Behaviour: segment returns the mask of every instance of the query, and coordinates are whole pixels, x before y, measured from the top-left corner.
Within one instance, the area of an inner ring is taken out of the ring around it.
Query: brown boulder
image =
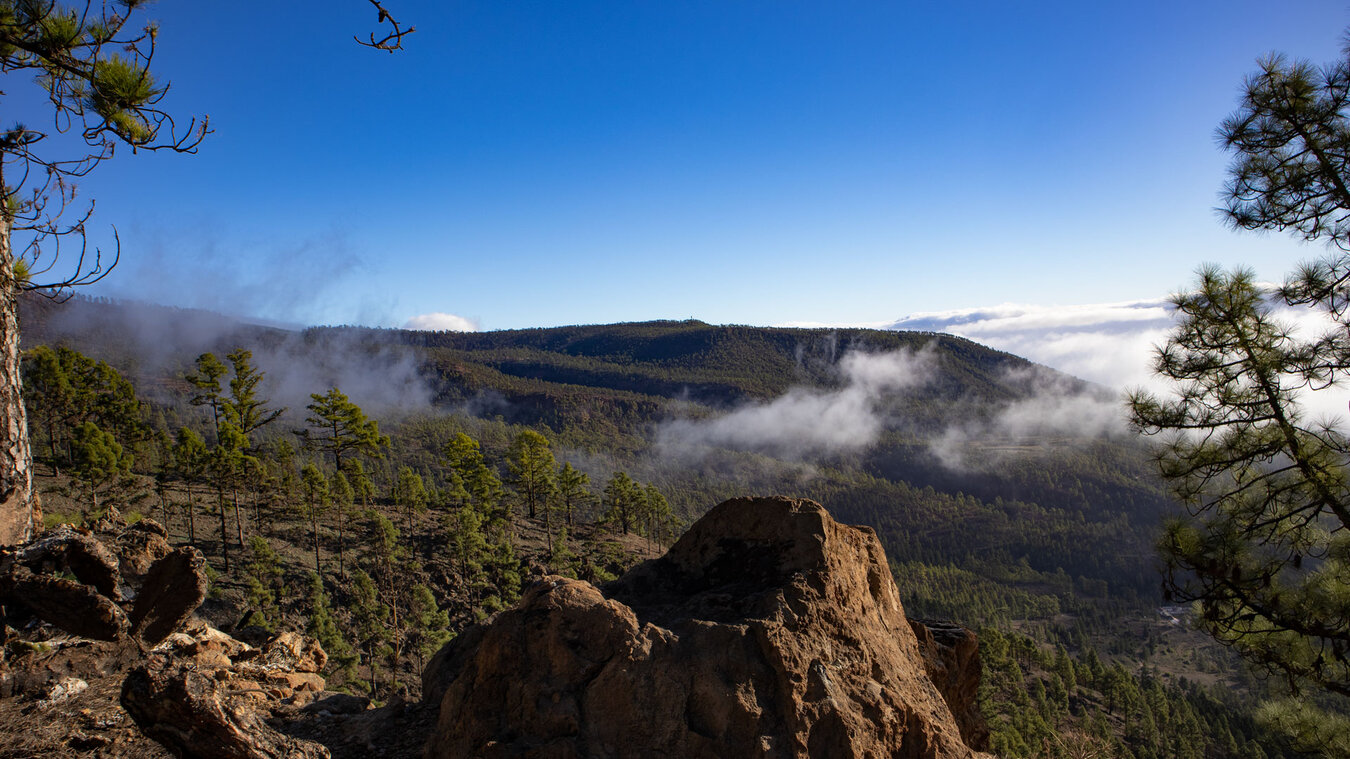
[[[172,549],[167,539],[167,532],[159,523],[149,519],[143,519],[125,528],[116,538],[114,544],[118,557],[123,581],[135,587],[141,583],[154,563],[168,555]]]
[[[103,640],[119,640],[132,629],[143,643],[153,646],[185,622],[206,596],[205,560],[195,548],[169,549],[162,526],[147,520],[124,530],[114,543],[122,559],[90,533],[64,525],[21,549],[0,551],[0,600],[16,601],[40,618],[74,635]],[[118,587],[126,579],[141,581],[128,615],[118,603],[126,603]],[[58,576],[66,571],[75,576],[75,581]]]
[[[317,640],[292,632],[282,632],[265,644],[262,651],[261,662],[265,667],[280,668],[305,673],[321,673],[327,662],[327,655]]]
[[[227,669],[235,665],[234,659],[245,660],[255,657],[257,653],[252,647],[205,623],[198,622],[166,637],[154,650],[158,652],[171,653],[177,658],[191,662],[201,669]]]
[[[79,530],[69,525],[61,525],[41,538],[24,547],[19,558],[21,563],[36,572],[50,573],[67,570],[78,580],[94,587],[99,593],[113,600],[120,600],[118,588],[120,575],[118,558],[101,542],[88,532]]]
[[[35,575],[23,568],[16,568],[0,580],[0,598],[16,599],[41,619],[73,635],[99,640],[110,641],[121,639],[127,631],[128,622],[121,608],[108,597],[86,584],[48,575]]]
[[[427,757],[605,757],[636,756],[893,757],[921,759],[964,759],[972,756],[944,700],[927,675],[916,637],[907,623],[879,542],[871,529],[840,525],[814,502],[779,498],[730,500],[709,511],[663,558],[644,563],[602,591],[585,582],[550,576],[530,588],[518,606],[450,643],[423,677],[428,694],[441,694],[439,720],[427,747]]]
[[[131,672],[123,686],[121,702],[144,734],[154,739],[175,755],[219,759],[266,759],[272,757],[329,757],[324,747],[279,733],[268,726],[287,709],[290,714],[324,694],[325,679],[315,672],[295,671],[294,665],[326,661],[326,655],[316,641],[291,633],[284,633],[258,650],[207,624],[197,623],[167,637],[144,664]],[[298,658],[285,652],[302,652]]]
[[[145,576],[131,613],[130,620],[136,634],[146,645],[153,646],[184,624],[206,596],[208,581],[205,571],[205,559],[197,548],[183,547],[172,551],[151,566]]]
[[[157,740],[177,756],[199,759],[329,759],[331,753],[320,745],[281,734],[267,724],[265,714],[254,709],[246,699],[230,694],[228,685],[197,671],[192,664],[176,662],[165,656],[155,656],[129,674],[123,685],[120,702],[145,734]]]

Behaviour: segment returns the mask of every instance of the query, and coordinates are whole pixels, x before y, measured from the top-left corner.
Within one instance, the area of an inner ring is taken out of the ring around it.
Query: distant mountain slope
[[[378,421],[392,443],[384,456],[365,460],[380,508],[424,559],[439,597],[460,605],[472,596],[446,555],[456,486],[443,451],[459,433],[478,440],[489,467],[506,476],[509,449],[525,424],[546,435],[557,458],[589,476],[591,498],[577,506],[576,532],[593,543],[594,566],[613,564],[610,537],[645,547],[651,540],[600,522],[604,487],[618,471],[656,489],[686,525],[728,497],[781,493],[824,503],[841,522],[870,525],[884,545],[907,611],[914,616],[949,616],[971,626],[988,624],[1029,637],[990,650],[1008,676],[993,693],[1031,695],[1028,702],[1008,700],[1005,710],[1018,718],[1053,709],[1096,725],[1138,722],[1114,700],[1128,668],[1149,667],[1141,682],[1155,682],[1159,671],[1218,680],[1223,657],[1195,649],[1193,638],[1173,649],[1180,632],[1154,608],[1162,602],[1154,548],[1160,519],[1178,509],[1160,485],[1146,447],[1120,424],[1120,402],[1111,392],[965,339],[927,332],[764,328],[667,321],[462,334],[348,327],[297,328],[255,324],[207,312],[77,298],[64,305],[29,299],[21,311],[24,345],[62,343],[117,366],[131,378],[157,436],[138,442],[134,465],[146,488],[169,457],[154,445],[186,426],[210,436],[210,423],[184,378],[198,354],[248,348],[266,379],[261,395],[291,410],[288,421],[269,427],[255,451],[291,475],[315,454],[297,444],[310,394],[338,386]],[[257,501],[277,524],[273,535],[295,568],[310,569],[310,532],[284,494],[277,509]],[[394,488],[406,466],[438,497],[426,515],[399,506]],[[1061,681],[1060,661],[1032,656],[1039,645],[1078,660],[1077,691],[1060,683],[1064,698],[1037,697],[1035,689]],[[543,521],[518,518],[522,549],[536,550],[530,566],[553,561]],[[68,486],[49,484],[51,510],[75,503]],[[222,545],[202,529],[199,541],[214,559]]]
[[[24,345],[63,343],[141,376],[178,375],[203,351],[222,355],[236,347],[251,348],[271,375],[280,378],[276,363],[311,365],[311,388],[277,388],[291,405],[330,385],[342,386],[361,402],[360,386],[390,384],[368,374],[394,356],[427,385],[425,396],[438,405],[464,404],[489,394],[513,420],[563,426],[577,416],[588,420],[598,413],[626,425],[652,417],[671,400],[715,410],[776,397],[795,387],[832,388],[841,383],[836,363],[849,351],[883,352],[930,350],[940,356],[941,380],[917,391],[924,399],[1000,401],[1019,397],[1023,392],[1006,380],[1008,372],[1033,366],[1023,359],[954,336],[859,329],[800,329],[711,325],[696,321],[665,321],[468,333],[430,332],[352,327],[320,327],[297,330],[254,324],[210,312],[76,297],[63,305],[29,298],[22,308]],[[367,398],[374,405],[413,405],[424,398]]]
[[[839,381],[833,365],[848,351],[887,352],[905,349],[918,350],[930,345],[945,356],[946,392],[1002,395],[997,378],[1004,371],[1029,364],[1024,360],[953,336],[857,329],[799,329],[711,325],[693,320],[680,322],[662,321],[476,333],[398,333],[401,340],[432,350],[469,356],[506,374],[563,383],[610,387],[666,397],[693,395],[712,402],[774,397],[797,385],[830,386]]]

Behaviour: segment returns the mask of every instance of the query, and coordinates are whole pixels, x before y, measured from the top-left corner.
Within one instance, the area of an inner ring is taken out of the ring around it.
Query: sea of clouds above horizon
[[[1140,388],[1169,395],[1174,389],[1170,382],[1155,375],[1152,367],[1158,347],[1165,344],[1177,321],[1170,297],[1112,303],[1059,306],[1006,304],[990,307],[912,314],[894,322],[874,326],[882,329],[939,332],[964,337],[1123,393]],[[1302,404],[1307,415],[1344,427],[1349,394],[1342,383],[1302,395]],[[1305,339],[1338,327],[1318,310],[1289,307],[1273,298],[1269,302],[1275,320],[1290,327],[1292,334]]]
[[[912,314],[880,328],[894,330],[937,332],[956,335],[1030,360],[1086,380],[1117,389],[1143,386],[1153,384],[1152,362],[1156,347],[1164,343],[1175,322],[1168,297],[1115,303],[1054,306],[1009,303],[990,307]]]
[[[1113,303],[1058,306],[1010,303],[987,307],[915,313],[892,322],[845,325],[803,321],[777,325],[787,327],[811,327],[852,326],[886,330],[942,333],[959,336],[1113,389],[1137,387],[1154,383],[1151,366],[1156,347],[1164,343],[1175,323],[1169,298],[1160,298]]]

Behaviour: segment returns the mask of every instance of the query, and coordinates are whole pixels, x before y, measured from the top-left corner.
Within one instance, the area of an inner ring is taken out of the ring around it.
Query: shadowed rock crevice
[[[910,620],[923,656],[925,670],[940,692],[955,717],[963,738],[968,745],[979,748],[987,747],[989,739],[989,728],[978,706],[981,665],[978,639],[971,630],[944,620]]]

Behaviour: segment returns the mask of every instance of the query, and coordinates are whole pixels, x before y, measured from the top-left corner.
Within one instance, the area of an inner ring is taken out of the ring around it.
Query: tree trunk
[[[337,520],[339,544],[338,560],[339,566],[339,578],[346,580],[344,559],[345,547],[345,532],[344,527],[347,516],[345,511],[345,507],[340,506]]]
[[[392,564],[386,568],[389,579],[389,605],[392,623],[390,629],[392,666],[390,679],[391,687],[397,688],[403,644],[403,632],[400,626],[400,620],[393,568]]]
[[[32,485],[32,464],[28,429],[20,375],[20,341],[18,317],[18,288],[14,278],[14,262],[10,236],[10,218],[0,211],[0,545],[15,545],[31,539],[40,515]],[[0,192],[0,204],[5,199]],[[4,183],[0,177],[0,189]]]
[[[196,548],[195,537],[195,506],[192,492],[191,485],[187,483],[186,488],[187,495],[186,512],[188,529],[189,545]]]
[[[171,526],[172,528],[166,490],[167,486],[160,478],[156,483],[156,493],[164,526],[167,533],[171,532]]]
[[[545,508],[545,529],[547,541],[547,546],[550,558],[554,549],[553,536],[551,524],[551,514],[549,509]]]
[[[57,443],[58,439],[54,420],[49,420],[47,427],[49,438],[49,444],[52,458],[51,463],[53,476],[60,477]]]
[[[317,507],[311,506],[311,518],[314,558],[315,560],[315,572],[322,580],[322,573],[320,559],[320,547],[318,526]]]
[[[232,497],[235,520],[236,531],[238,539],[238,543],[242,551],[245,544],[245,540],[238,489],[237,487],[232,490]]]
[[[221,547],[223,562],[223,573],[229,574],[229,565],[228,532],[226,508],[223,492],[219,487],[217,490],[217,503],[220,520],[220,525]]]
[[[263,500],[265,496],[265,483],[255,482],[255,486],[252,490],[252,503],[253,509],[254,529],[261,533],[268,533],[267,526],[263,511]]]
[[[370,695],[372,699],[375,697],[377,686],[377,667],[375,653],[374,642],[372,641],[367,647],[367,659],[369,670],[369,679]]]

